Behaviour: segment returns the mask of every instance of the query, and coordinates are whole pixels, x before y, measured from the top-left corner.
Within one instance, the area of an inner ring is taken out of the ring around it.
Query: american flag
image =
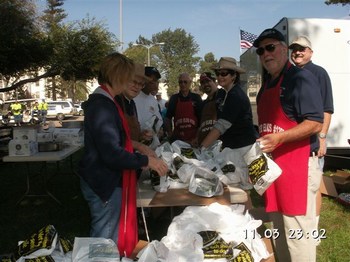
[[[252,47],[254,41],[257,37],[257,36],[251,33],[247,32],[243,30],[240,30],[240,36],[241,40],[240,41],[240,45],[242,49],[247,49],[251,47]]]

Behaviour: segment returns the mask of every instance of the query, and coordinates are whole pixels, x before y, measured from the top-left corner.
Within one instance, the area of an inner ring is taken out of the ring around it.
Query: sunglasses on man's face
[[[229,74],[231,74],[227,71],[216,71],[215,74],[218,78],[218,76],[225,77]]]
[[[296,45],[294,45],[292,49],[292,52],[304,52],[306,49],[307,48],[302,46]]]
[[[189,83],[189,81],[183,80],[179,80],[178,83],[181,84],[185,84]]]
[[[260,47],[256,49],[256,53],[260,56],[264,54],[265,51],[267,51],[271,53],[275,51],[277,45],[280,45],[278,44],[269,44],[264,47]]]

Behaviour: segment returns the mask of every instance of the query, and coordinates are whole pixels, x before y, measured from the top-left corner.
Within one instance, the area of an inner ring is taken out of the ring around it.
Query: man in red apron
[[[258,139],[264,152],[271,153],[274,160],[282,170],[282,174],[265,192],[266,211],[271,213],[271,218],[278,236],[275,240],[276,252],[279,261],[316,261],[316,236],[318,232],[314,232],[316,221],[316,197],[317,187],[309,177],[315,177],[308,172],[309,165],[315,166],[310,168],[315,171],[319,170],[317,161],[309,162],[310,152],[310,137],[321,130],[323,119],[321,96],[316,79],[311,72],[297,68],[288,61],[288,48],[283,35],[277,29],[265,29],[253,43],[262,64],[267,73],[257,98],[257,108],[260,138]]]
[[[201,97],[197,94],[190,91],[190,89],[192,82],[191,78],[188,73],[182,73],[179,77],[179,85],[180,89],[178,94],[175,94],[170,97],[168,108],[166,115],[165,123],[165,127],[167,134],[171,141],[180,140],[190,143],[192,143],[196,137],[198,129],[202,101]]]

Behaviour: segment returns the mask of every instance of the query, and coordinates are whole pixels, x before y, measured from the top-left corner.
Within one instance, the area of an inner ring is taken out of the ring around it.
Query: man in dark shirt
[[[323,105],[324,119],[321,132],[317,135],[311,136],[311,153],[315,153],[315,154],[319,159],[320,164],[320,168],[323,169],[324,163],[324,156],[327,150],[326,139],[327,134],[330,124],[332,115],[334,111],[332,89],[330,78],[326,70],[322,67],[315,64],[311,61],[313,53],[312,45],[309,39],[305,36],[299,36],[288,46],[291,51],[291,59],[295,65],[301,68],[307,69],[315,75],[319,82],[319,86],[321,93]],[[319,216],[321,208],[322,202],[322,197],[320,191],[318,191],[317,198],[317,204],[316,208],[317,218],[317,226],[318,224]]]

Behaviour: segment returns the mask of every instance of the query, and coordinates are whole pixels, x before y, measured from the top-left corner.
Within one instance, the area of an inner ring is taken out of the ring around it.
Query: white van
[[[56,117],[59,121],[63,120],[68,117],[71,117],[77,114],[77,109],[73,106],[72,102],[68,101],[50,101],[46,103],[48,104],[48,109],[47,116],[48,118],[52,117]]]

